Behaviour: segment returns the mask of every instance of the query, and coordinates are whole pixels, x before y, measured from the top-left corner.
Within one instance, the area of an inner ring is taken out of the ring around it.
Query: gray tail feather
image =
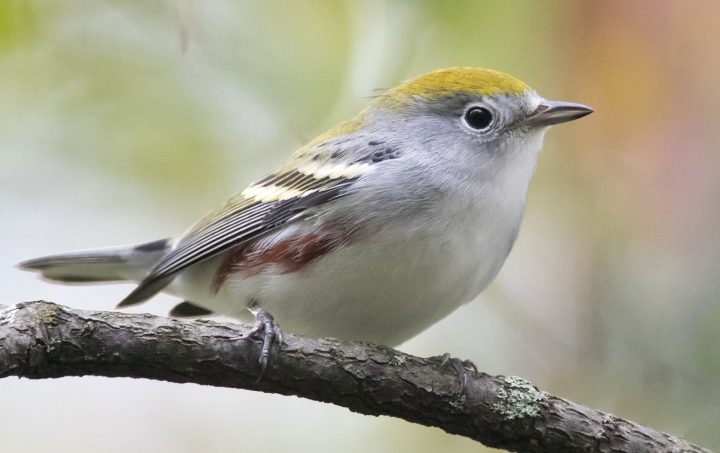
[[[133,247],[101,249],[48,256],[29,260],[18,264],[19,268],[40,273],[43,278],[54,281],[70,283],[114,282],[121,281],[137,281],[143,278],[148,269],[163,256],[171,243],[168,239],[146,243]]]

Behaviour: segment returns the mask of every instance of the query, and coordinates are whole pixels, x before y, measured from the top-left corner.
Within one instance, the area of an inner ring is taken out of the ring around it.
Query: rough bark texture
[[[265,376],[257,383],[259,346],[250,340],[236,339],[248,330],[247,326],[200,320],[188,321],[141,314],[80,311],[47,302],[28,302],[0,309],[0,377],[46,378],[89,375],[115,377],[130,377],[238,388],[298,396],[342,406],[363,414],[393,416],[471,438],[489,446],[522,452],[693,452],[708,451],[679,438],[600,412],[543,392],[521,378],[480,374],[470,379],[464,394],[458,394],[459,380],[450,368],[438,366],[440,362],[411,356],[390,348],[369,344],[310,338],[287,334],[282,348],[274,354]]]

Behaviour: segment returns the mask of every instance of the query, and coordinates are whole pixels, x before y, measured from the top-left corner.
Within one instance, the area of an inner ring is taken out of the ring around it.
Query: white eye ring
[[[471,129],[480,131],[488,129],[494,120],[494,115],[488,108],[479,106],[472,106],[466,110],[463,116],[463,120]]]

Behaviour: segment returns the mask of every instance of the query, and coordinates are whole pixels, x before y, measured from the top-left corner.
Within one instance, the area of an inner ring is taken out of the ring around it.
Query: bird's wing
[[[332,146],[322,143],[311,154],[302,148],[292,157],[291,163],[265,178],[249,186],[239,195],[231,199],[219,209],[209,214],[188,231],[179,241],[175,248],[158,261],[135,290],[126,297],[118,306],[128,306],[143,302],[163,289],[179,271],[239,244],[246,243],[288,223],[302,218],[307,210],[344,196],[351,185],[380,161],[398,157],[379,144],[381,143],[364,143],[367,151],[358,158],[348,160],[341,152],[342,146]]]

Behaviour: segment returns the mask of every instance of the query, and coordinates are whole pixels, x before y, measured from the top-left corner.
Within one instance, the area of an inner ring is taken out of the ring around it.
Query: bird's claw
[[[478,371],[476,366],[471,360],[463,360],[458,358],[452,357],[448,352],[440,356],[431,357],[432,360],[439,361],[441,367],[451,367],[456,373],[460,381],[460,388],[458,393],[463,394],[467,386],[468,380],[468,376],[471,372],[473,378],[477,376]]]
[[[253,311],[255,318],[252,328],[249,332],[238,339],[248,339],[255,341],[262,342],[262,349],[258,361],[261,367],[256,383],[259,382],[264,375],[270,358],[272,345],[277,342],[278,347],[283,341],[283,335],[279,325],[271,314],[263,309],[260,308]]]

